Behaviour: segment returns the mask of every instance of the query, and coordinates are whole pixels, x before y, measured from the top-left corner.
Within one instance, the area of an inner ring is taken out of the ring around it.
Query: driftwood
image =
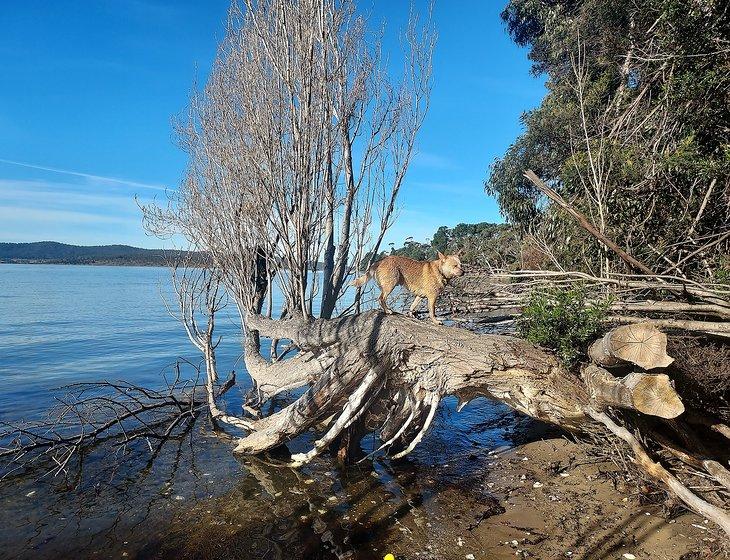
[[[654,478],[664,483],[667,488],[684,502],[690,509],[711,520],[723,529],[728,536],[730,536],[730,516],[728,512],[700,498],[693,493],[672,474],[658,463],[652,460],[639,441],[630,431],[614,422],[606,413],[595,411],[589,408],[587,412],[591,417],[605,425],[609,431],[627,443],[631,448],[636,461],[645,472]]]
[[[341,417],[335,421],[331,430],[343,430],[357,413],[363,419],[370,405],[377,405],[372,411],[385,418],[379,430],[386,447],[398,453],[409,449],[414,441],[421,438],[429,426],[441,397],[448,394],[458,395],[463,402],[482,395],[505,402],[521,412],[575,430],[587,420],[583,408],[588,402],[588,394],[582,382],[563,368],[553,356],[520,339],[494,335],[479,335],[465,330],[428,324],[400,315],[386,315],[374,311],[335,320],[319,320],[296,318],[275,321],[259,316],[248,317],[247,324],[267,336],[293,340],[303,351],[331,357],[332,364],[298,400],[274,415],[253,422],[251,433],[239,442],[238,451],[255,453],[277,446],[336,413]],[[368,390],[356,392],[363,385]],[[326,436],[327,442],[337,434]],[[318,449],[324,449],[324,440]]]
[[[685,323],[677,327],[690,326],[702,331],[723,329],[722,322],[730,318],[730,286],[721,284],[703,284],[682,278],[667,276],[646,276],[611,273],[601,277],[576,271],[524,270],[495,270],[489,273],[482,271],[473,271],[455,282],[453,287],[447,291],[446,307],[456,312],[473,312],[501,310],[513,316],[519,314],[519,308],[524,305],[535,290],[581,286],[599,300],[609,294],[613,297],[610,307],[611,311],[622,314],[616,317],[628,317],[625,321],[640,322],[655,315],[657,319],[666,319],[666,314],[679,314],[690,315],[700,320],[696,323]],[[639,313],[642,317],[632,317],[626,313]],[[658,301],[657,296],[661,296],[664,300]]]
[[[236,452],[257,453],[279,446],[307,430],[325,423],[325,430],[310,451],[292,456],[291,466],[300,466],[353,433],[373,431],[380,437],[380,448],[396,459],[409,453],[427,434],[442,396],[457,395],[462,405],[479,395],[503,402],[525,414],[576,432],[596,433],[602,426],[631,446],[638,467],[677,496],[691,509],[715,522],[730,535],[730,518],[725,511],[693,493],[674,475],[650,458],[641,443],[625,428],[615,423],[608,414],[613,407],[662,418],[675,418],[684,412],[684,405],[666,375],[635,372],[621,379],[594,364],[583,369],[582,379],[565,369],[551,354],[523,340],[504,335],[481,335],[457,328],[433,325],[400,315],[385,315],[375,311],[333,320],[294,318],[276,321],[260,316],[248,316],[247,325],[266,337],[291,339],[301,350],[331,364],[301,397],[272,416],[249,421],[249,433],[237,441]],[[721,464],[707,459],[701,463],[705,471],[724,481]],[[648,366],[668,359],[662,347],[659,358],[647,359],[643,352],[627,354]]]

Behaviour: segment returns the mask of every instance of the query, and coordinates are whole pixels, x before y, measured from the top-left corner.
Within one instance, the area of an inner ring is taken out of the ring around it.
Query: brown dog
[[[406,257],[396,256],[388,256],[373,264],[366,273],[353,281],[353,285],[359,287],[363,285],[374,276],[381,290],[379,301],[385,313],[389,314],[393,313],[387,306],[386,299],[397,285],[402,285],[416,296],[410,309],[411,314],[415,313],[421,302],[421,298],[427,297],[431,321],[437,324],[442,322],[435,317],[436,299],[443,291],[448,281],[452,278],[462,276],[463,272],[458,253],[448,256],[438,252],[438,259],[433,261],[417,261]]]

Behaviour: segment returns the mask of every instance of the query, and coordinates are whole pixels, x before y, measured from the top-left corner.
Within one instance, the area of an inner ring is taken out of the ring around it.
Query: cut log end
[[[664,374],[653,375],[641,374],[631,374],[640,376],[632,391],[632,399],[636,410],[645,414],[656,416],[667,419],[676,418],[684,412],[685,408],[681,400],[672,385],[668,376]]]
[[[646,370],[667,367],[675,360],[666,353],[667,336],[650,323],[639,323],[617,327],[611,330],[601,339],[592,344],[588,354],[596,364],[607,367],[628,363],[632,363]]]
[[[675,418],[683,413],[685,409],[668,376],[664,374],[651,374],[635,372],[623,378],[616,378],[606,370],[594,365],[589,365],[583,371],[583,377],[590,390],[591,397],[599,407],[613,406],[633,410],[646,414],[668,419]]]

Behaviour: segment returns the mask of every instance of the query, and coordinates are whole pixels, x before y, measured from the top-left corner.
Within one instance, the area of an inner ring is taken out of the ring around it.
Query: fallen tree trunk
[[[236,452],[257,453],[272,449],[325,422],[325,431],[308,452],[292,455],[291,467],[302,465],[333,445],[343,451],[348,434],[374,430],[381,441],[380,448],[396,459],[409,453],[427,433],[443,395],[457,395],[462,405],[479,395],[500,401],[525,414],[569,430],[605,434],[604,427],[630,445],[640,468],[683,500],[687,506],[716,523],[730,534],[730,522],[727,512],[695,495],[673,475],[652,460],[631,433],[611,420],[607,413],[612,406],[664,418],[676,418],[685,408],[666,375],[654,375],[637,372],[619,380],[598,366],[587,366],[582,379],[565,369],[553,355],[519,338],[500,335],[481,335],[465,330],[418,321],[408,317],[371,312],[330,320],[297,317],[276,321],[260,316],[248,316],[247,326],[265,336],[290,339],[305,354],[327,358],[323,372],[301,397],[273,415],[248,421],[250,432],[237,441]],[[277,363],[279,367],[298,367],[296,360]]]
[[[291,339],[304,352],[325,353],[333,359],[321,377],[292,405],[275,414],[254,422],[252,433],[241,440],[237,450],[255,453],[274,447],[336,413],[353,415],[366,405],[365,397],[383,391],[380,401],[391,403],[382,431],[387,434],[401,422],[407,425],[388,446],[406,449],[410,443],[409,436],[415,437],[428,426],[429,414],[445,394],[457,395],[464,402],[481,395],[501,401],[526,414],[571,429],[576,429],[588,419],[582,408],[588,403],[588,393],[580,380],[562,367],[555,357],[523,340],[507,336],[479,335],[466,330],[427,324],[401,315],[387,315],[374,311],[335,320],[293,318],[275,321],[259,316],[248,318],[248,326],[267,336]],[[362,384],[368,385],[368,394],[354,394]]]

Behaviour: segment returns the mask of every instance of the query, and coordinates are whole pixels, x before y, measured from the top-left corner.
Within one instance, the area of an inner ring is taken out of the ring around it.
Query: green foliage
[[[545,75],[547,92],[540,106],[522,115],[524,131],[502,157],[493,162],[485,190],[497,198],[503,215],[521,230],[540,230],[563,265],[593,271],[609,258],[615,271],[624,265],[578,228],[573,220],[565,218],[522,174],[527,169],[532,169],[581,212],[588,216],[622,247],[658,271],[687,255],[685,243],[691,229],[696,239],[722,232],[728,222],[730,147],[728,142],[727,93],[730,89],[730,56],[716,45],[725,44],[730,23],[730,11],[722,1],[692,2],[681,0],[510,0],[501,15],[514,42],[529,49],[534,74]],[[683,272],[707,278],[717,269],[719,260],[730,251],[730,243],[723,242],[683,263]],[[604,209],[600,225],[595,194],[589,181],[598,167]],[[579,52],[585,77],[582,112],[574,69]],[[717,182],[702,213],[700,208],[712,181]]]
[[[722,284],[730,286],[730,256],[725,256],[720,259],[719,265],[714,273],[714,283]]]
[[[431,246],[436,250],[446,254],[461,251],[461,258],[463,262],[471,264],[484,265],[488,263],[502,265],[508,265],[514,262],[519,251],[519,240],[513,227],[507,224],[501,224],[486,222],[472,224],[461,223],[453,228],[441,226],[434,235]]]
[[[568,290],[554,289],[533,292],[518,323],[518,328],[522,336],[532,342],[554,350],[562,361],[569,367],[575,364],[584,351],[587,344],[596,338],[610,305],[610,300],[599,302],[588,302],[585,290],[580,287]]]
[[[507,267],[516,262],[519,255],[521,242],[515,228],[507,224],[501,224],[486,222],[473,224],[461,223],[452,228],[442,226],[435,232],[430,246],[426,244],[407,239],[402,247],[392,249],[390,254],[410,257],[417,260],[430,260],[435,258],[438,251],[448,255],[460,251],[461,259],[464,263],[482,265],[488,264]]]
[[[403,247],[396,249],[395,248],[391,249],[391,255],[395,255],[402,256],[422,261],[433,260],[436,258],[436,252],[430,245],[407,239]]]

